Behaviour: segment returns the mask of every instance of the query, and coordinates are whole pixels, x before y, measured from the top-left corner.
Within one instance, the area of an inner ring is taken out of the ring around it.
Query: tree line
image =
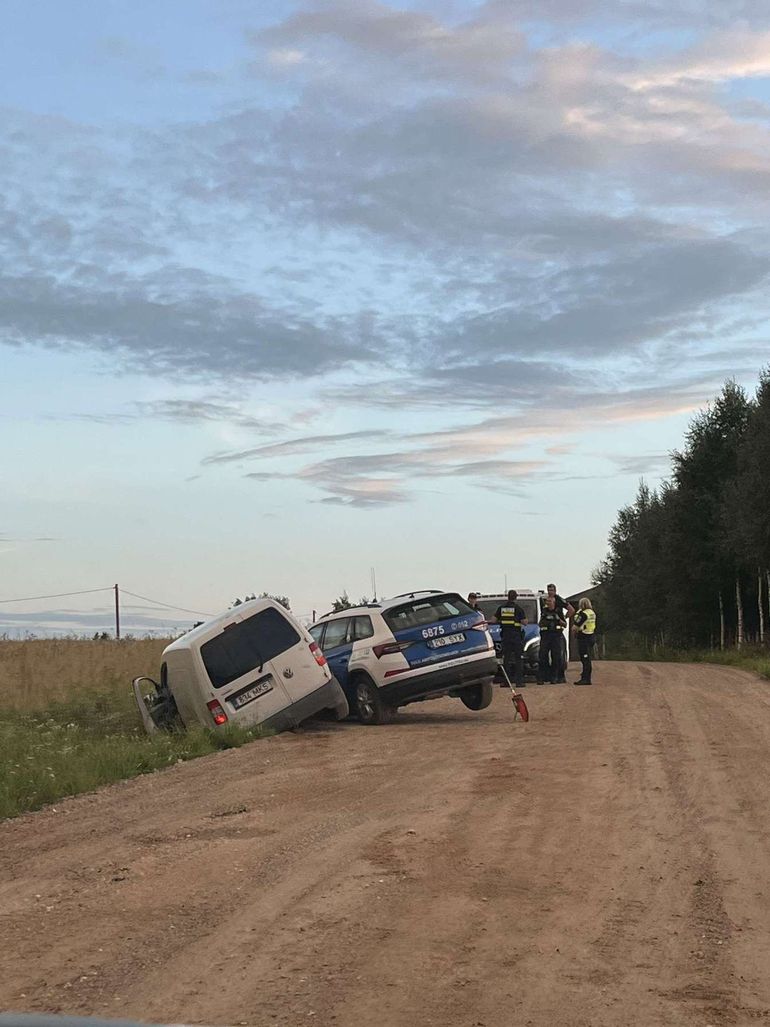
[[[714,401],[691,420],[681,450],[673,451],[670,477],[654,490],[642,480],[634,502],[620,510],[609,536],[609,552],[594,574],[594,583],[600,587],[603,628],[608,635],[624,633],[654,646],[686,648],[742,646],[748,641],[764,644],[768,622],[768,595],[770,591],[770,366],[761,373],[754,397],[733,381],[727,381]]]

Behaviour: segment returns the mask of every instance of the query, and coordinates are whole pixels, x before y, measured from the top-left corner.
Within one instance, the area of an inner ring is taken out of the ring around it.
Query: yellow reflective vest
[[[511,605],[503,605],[500,609],[500,621],[501,627],[507,627],[522,628],[521,616],[522,610],[515,604]]]
[[[586,618],[581,620],[577,627],[578,633],[589,635],[594,635],[596,628],[596,613],[591,609],[579,610],[575,618]]]

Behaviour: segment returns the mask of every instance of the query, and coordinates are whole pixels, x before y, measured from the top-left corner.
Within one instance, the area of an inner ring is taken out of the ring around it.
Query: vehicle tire
[[[365,725],[380,725],[391,721],[396,710],[384,703],[377,688],[369,678],[359,677],[354,681],[355,695],[355,712],[360,722]]]
[[[488,707],[493,702],[493,685],[489,683],[465,687],[459,694],[462,703],[469,709],[473,711],[480,711]]]

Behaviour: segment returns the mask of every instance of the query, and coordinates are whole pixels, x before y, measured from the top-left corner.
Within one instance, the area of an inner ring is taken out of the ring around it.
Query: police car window
[[[481,613],[488,619],[494,617],[499,606],[504,605],[504,601],[496,599],[494,600],[484,600],[478,602],[478,606]]]
[[[527,620],[531,623],[537,622],[539,618],[538,605],[536,600],[530,599],[521,599],[516,602],[521,606],[525,613]]]
[[[239,678],[250,671],[257,670],[260,666],[289,649],[302,640],[290,622],[274,608],[268,608],[228,627],[218,635],[201,646],[201,654],[205,668],[214,687],[220,688]]]
[[[416,599],[384,612],[383,617],[389,628],[394,631],[423,626],[443,620],[473,612],[468,604],[456,595],[439,595],[428,598]]]
[[[353,630],[351,636],[354,641],[363,640],[372,637],[374,632],[370,616],[358,616],[353,619]]]
[[[344,644],[347,639],[347,631],[350,620],[349,618],[342,618],[340,619],[327,622],[323,646],[325,651]]]
[[[321,639],[325,625],[321,624],[322,625],[314,625],[309,628],[309,631],[315,642],[320,645]]]

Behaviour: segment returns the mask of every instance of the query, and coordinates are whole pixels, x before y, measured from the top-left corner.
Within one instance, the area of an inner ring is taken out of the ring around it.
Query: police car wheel
[[[385,723],[392,719],[392,708],[386,705],[382,700],[375,685],[365,678],[359,678],[355,684],[355,710],[360,722],[366,725],[377,725]]]
[[[476,685],[465,687],[459,694],[462,703],[469,709],[473,711],[479,711],[488,707],[493,702],[493,687],[491,683]]]

